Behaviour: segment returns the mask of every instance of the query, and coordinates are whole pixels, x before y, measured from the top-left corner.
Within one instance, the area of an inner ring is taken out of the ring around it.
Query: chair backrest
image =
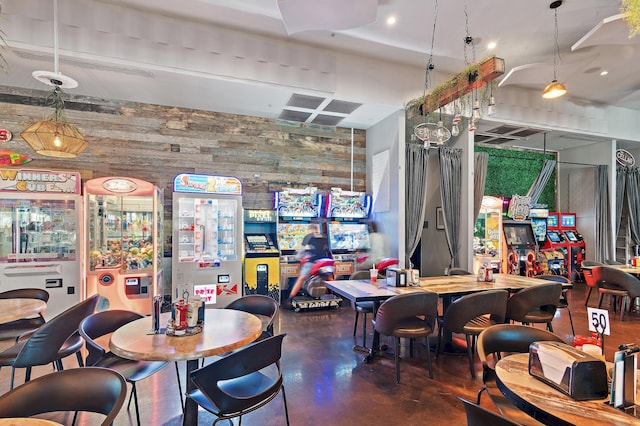
[[[370,274],[369,270],[357,270],[348,278],[351,280],[369,280],[370,278]]]
[[[279,362],[282,354],[282,344],[285,334],[279,334],[253,343],[190,373],[191,380],[208,399],[225,414],[240,412],[270,400],[277,394],[282,386],[282,375]],[[259,385],[249,394],[246,390],[240,395],[235,395],[229,390],[224,388],[224,381],[243,377],[273,365],[277,366],[277,376],[269,386]]]
[[[78,331],[81,321],[89,315],[93,313],[98,302],[100,296],[96,294],[77,304],[69,308],[41,326],[27,339],[15,358],[14,367],[21,368],[37,365],[44,365],[54,361],[58,358],[58,351],[69,337]]]
[[[623,263],[618,261],[614,259],[605,259],[604,263],[607,265],[623,265]]]
[[[37,288],[25,288],[23,289],[17,289],[5,291],[0,293],[0,299],[12,299],[16,298],[33,299],[41,300],[48,303],[49,298],[49,294],[46,290]]]
[[[488,328],[482,331],[478,337],[477,346],[478,355],[483,365],[483,368],[488,367],[488,361],[492,355],[504,353],[525,353],[529,352],[529,347],[531,343],[538,341],[554,341],[569,344],[562,338],[545,329],[513,324],[499,324]]]
[[[631,298],[640,297],[640,280],[633,275],[614,267],[605,265],[593,268],[592,271],[594,280],[596,281],[596,285],[599,286],[605,282],[607,286],[614,287],[619,287],[624,290],[626,290]]]
[[[84,318],[80,324],[79,329],[80,334],[85,341],[88,354],[86,360],[86,365],[94,365],[100,361],[106,353],[107,349],[101,346],[95,339],[113,332],[125,324],[144,317],[144,315],[132,311],[124,310],[107,310],[94,313]]]
[[[551,274],[545,274],[541,275],[535,276],[535,278],[551,281],[563,284],[569,284],[572,282],[566,277],[561,275]]]
[[[98,413],[106,416],[101,425],[108,425],[112,423],[125,401],[127,390],[127,385],[121,374],[110,369],[94,367],[84,367],[64,370],[50,373],[27,382],[0,396],[0,417],[27,417],[44,413],[63,411],[80,411]]]
[[[581,263],[581,268],[583,275],[585,283],[590,287],[596,287],[596,282],[593,276],[593,272],[592,268],[599,266],[604,266],[604,264],[600,262],[588,260],[583,260]]]
[[[455,267],[449,269],[448,274],[452,276],[455,275],[472,275],[472,273],[464,269],[460,268],[455,268]]]
[[[514,422],[496,413],[488,410],[474,403],[459,397],[457,398],[463,402],[467,421],[467,426],[515,426],[519,424]]]
[[[375,321],[375,330],[384,335],[391,335],[399,322],[405,319],[421,316],[433,327],[437,314],[438,294],[433,292],[425,291],[394,296],[384,301],[377,310]]]
[[[549,282],[520,290],[508,299],[507,304],[506,318],[517,321],[521,321],[526,314],[537,309],[541,308],[554,313],[562,292],[562,284],[554,282]]]
[[[444,314],[444,321],[448,329],[455,333],[460,333],[468,322],[473,319],[480,316],[489,314],[494,321],[499,323],[504,322],[507,302],[509,294],[507,290],[489,290],[463,296],[457,299],[449,306]]]
[[[265,328],[273,336],[273,323],[276,316],[279,311],[278,303],[273,298],[263,295],[253,294],[241,297],[228,304],[225,308],[242,311],[256,315],[260,315],[269,318],[269,320]]]

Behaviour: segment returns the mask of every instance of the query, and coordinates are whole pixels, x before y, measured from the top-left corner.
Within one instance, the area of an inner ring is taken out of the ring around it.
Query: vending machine
[[[370,194],[360,192],[344,191],[338,188],[332,188],[332,191],[328,194],[324,216],[328,219],[328,234],[330,247],[335,263],[335,278],[348,277],[357,269],[357,259],[359,254],[370,250],[369,233],[369,221],[372,204],[372,198]]]
[[[276,230],[277,216],[275,210],[244,210],[244,243],[245,247],[244,256],[244,294],[261,294],[270,296],[280,303],[280,254],[277,244]]]
[[[36,288],[45,289],[50,295],[45,314],[46,319],[52,318],[80,301],[82,296],[81,273],[82,210],[81,181],[79,173],[15,168],[17,169],[0,169],[0,270],[0,291],[27,288]]]
[[[281,191],[274,194],[274,206],[278,216],[277,231],[277,243],[280,250],[280,278],[282,290],[289,290],[299,275],[300,265],[296,255],[301,246],[304,237],[310,232],[309,225],[313,223],[318,223],[321,215],[323,198],[314,186],[303,189],[297,189],[285,188]]]
[[[85,298],[96,293],[102,296],[98,306],[98,310],[111,309],[127,309],[147,315],[151,313],[153,296],[162,294],[163,283],[162,256],[163,230],[163,191],[150,182],[126,177],[105,177],[88,180],[84,185],[86,252]]]
[[[222,308],[242,295],[243,282],[242,275],[243,228],[242,201],[242,183],[234,177],[188,174],[179,174],[174,178],[173,193],[173,221],[172,296],[177,299],[199,295],[209,307]]]

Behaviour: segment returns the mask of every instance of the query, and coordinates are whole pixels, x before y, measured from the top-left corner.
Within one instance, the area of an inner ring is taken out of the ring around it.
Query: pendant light
[[[31,74],[35,79],[54,88],[47,100],[49,105],[55,108],[48,120],[35,122],[21,132],[21,137],[39,154],[46,156],[62,158],[74,158],[89,146],[83,136],[74,124],[67,122],[64,107],[64,95],[61,88],[75,88],[78,84],[74,79],[58,72],[58,33],[57,29],[58,19],[57,0],[53,0],[54,50],[54,72],[44,71],[35,71]]]
[[[567,90],[564,84],[557,81],[557,69],[559,57],[558,31],[557,8],[561,6],[563,2],[562,0],[556,0],[551,3],[549,7],[554,10],[554,25],[555,23],[554,37],[555,47],[554,52],[553,75],[553,80],[544,90],[542,96],[545,99],[556,99],[566,94]]]

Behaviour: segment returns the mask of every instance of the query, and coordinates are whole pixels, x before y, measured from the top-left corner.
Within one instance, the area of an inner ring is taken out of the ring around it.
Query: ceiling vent
[[[537,134],[545,133],[546,130],[528,127],[491,123],[485,123],[483,126],[482,121],[475,133],[474,140],[475,143],[479,143],[495,145],[510,143],[514,141],[525,139]]]
[[[278,118],[279,120],[294,121],[325,126],[336,126],[350,114],[362,105],[362,104],[314,96],[298,94],[293,94],[283,109]]]

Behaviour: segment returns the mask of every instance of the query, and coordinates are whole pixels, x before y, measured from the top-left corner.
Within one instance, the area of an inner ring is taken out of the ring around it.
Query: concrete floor
[[[470,377],[466,355],[442,355],[433,362],[434,380],[428,378],[425,349],[422,345],[416,345],[414,358],[404,357],[401,362],[402,381],[396,384],[393,359],[378,358],[371,364],[363,363],[363,353],[353,351],[354,342],[361,343],[362,338],[360,325],[356,337],[352,337],[354,313],[349,304],[343,302],[343,306],[337,309],[311,312],[282,311],[275,325],[277,332],[286,333],[282,364],[285,374],[285,383],[291,424],[308,426],[323,425],[464,425],[466,421],[461,403],[455,398],[459,396],[473,400],[481,386],[481,373],[474,381]],[[170,365],[158,374],[138,384],[142,425],[180,425],[182,421],[174,367]],[[609,361],[618,344],[632,342],[640,343],[640,314],[626,315],[624,323],[615,315],[611,315],[612,335],[606,338],[606,354]],[[243,425],[285,425],[282,397],[279,396],[265,407],[243,418]],[[586,310],[584,306],[585,284],[578,283],[571,292],[570,305],[577,334],[588,334]],[[560,309],[553,323],[556,333],[570,340],[571,334],[567,312]],[[135,425],[135,412],[124,407],[114,425]],[[10,368],[1,368],[0,373],[0,392],[5,392],[9,386]],[[101,416],[83,415],[78,423],[82,425],[100,424]],[[72,415],[53,414],[41,416],[70,425]],[[200,409],[199,424],[212,424],[213,416]],[[33,377],[50,372],[49,366],[36,368]],[[77,367],[73,358],[64,361],[67,368]],[[19,370],[16,383],[23,382],[23,372]],[[368,323],[368,343],[372,341],[371,327]],[[483,405],[492,409],[488,398],[483,398]],[[593,294],[590,306],[597,304],[597,295]],[[480,372],[481,366],[476,356],[476,371]],[[7,342],[0,342],[2,348],[7,347]],[[181,363],[181,373],[185,366]]]

